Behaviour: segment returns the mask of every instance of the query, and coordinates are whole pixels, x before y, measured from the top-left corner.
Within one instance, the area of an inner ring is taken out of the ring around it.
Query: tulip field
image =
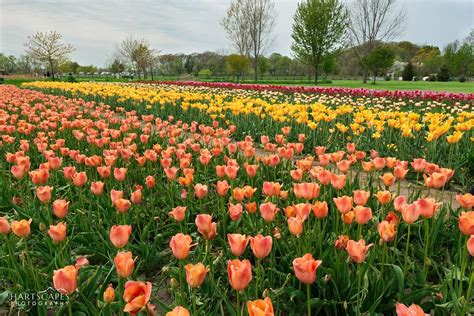
[[[474,312],[474,196],[470,192],[474,186],[474,95],[436,92],[376,91],[361,89],[288,87],[187,82],[113,83],[37,81],[18,87],[0,84],[0,315],[228,315],[232,316],[313,315],[468,315]],[[19,299],[25,293],[38,293],[50,287],[65,297],[60,304],[22,304]]]

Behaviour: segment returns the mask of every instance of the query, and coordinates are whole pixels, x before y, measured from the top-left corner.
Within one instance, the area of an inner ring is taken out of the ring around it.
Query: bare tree
[[[222,19],[221,24],[224,28],[227,33],[229,39],[234,47],[238,51],[239,55],[245,56],[249,56],[250,44],[250,39],[246,17],[244,14],[244,9],[245,1],[239,0],[233,0],[230,5],[227,11],[226,16]]]
[[[119,43],[117,46],[117,51],[118,55],[122,57],[124,61],[128,63],[131,67],[133,71],[138,73],[140,78],[140,66],[137,60],[140,56],[141,51],[143,51],[143,47],[149,47],[149,44],[143,39],[139,39],[134,37],[130,35]]]
[[[221,21],[227,33],[229,38],[238,51],[240,55],[252,57],[252,65],[254,69],[254,77],[256,81],[258,77],[258,65],[259,59],[263,54],[271,45],[274,39],[272,34],[275,24],[276,15],[275,6],[272,0],[233,0],[228,10],[226,17]]]
[[[363,62],[363,58],[371,53],[377,46],[381,42],[392,40],[401,34],[405,27],[406,13],[405,8],[398,8],[395,0],[354,0],[351,8],[350,21],[350,39],[356,55],[364,70],[364,75],[363,82],[367,83],[368,70]]]
[[[55,72],[61,63],[65,61],[70,53],[75,50],[71,44],[62,43],[62,34],[55,31],[51,31],[49,32],[40,32],[28,37],[28,41],[24,44],[26,48],[26,53],[31,57],[32,61],[45,66],[50,69],[53,81],[55,78]]]

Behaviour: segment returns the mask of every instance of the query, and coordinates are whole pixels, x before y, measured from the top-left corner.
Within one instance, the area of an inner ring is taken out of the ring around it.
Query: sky
[[[188,53],[208,51],[231,53],[231,46],[220,23],[231,0],[37,0],[0,0],[0,52],[16,56],[24,54],[24,45],[28,36],[38,31],[55,30],[63,34],[64,41],[73,44],[76,49],[69,58],[83,65],[93,64],[97,66],[106,66],[112,58],[116,45],[124,38],[130,35],[146,39],[153,48],[165,53]],[[474,26],[474,0],[398,0],[398,5],[405,9],[407,22],[404,31],[396,40],[408,40],[418,44],[428,44],[443,47],[449,42],[466,37]],[[299,0],[274,0],[277,13],[274,44],[267,53],[277,52],[286,55],[291,55],[291,23]]]

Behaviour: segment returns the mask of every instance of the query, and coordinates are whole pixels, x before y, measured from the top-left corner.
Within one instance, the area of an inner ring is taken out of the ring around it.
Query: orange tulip
[[[111,229],[110,230],[109,237],[111,241],[115,248],[119,249],[124,247],[128,242],[132,231],[132,226],[130,225],[113,225]]]
[[[17,179],[22,179],[25,173],[25,168],[23,166],[13,165],[11,168],[11,172],[13,176]]]
[[[241,256],[245,251],[249,241],[249,238],[244,235],[238,234],[227,234],[227,237],[231,252],[234,256]]]
[[[68,213],[68,210],[69,202],[65,200],[63,200],[57,199],[59,200],[55,200],[52,205],[53,211],[56,217],[60,218],[64,218]]]
[[[29,221],[22,219],[24,220],[16,221],[12,221],[11,225],[11,229],[14,234],[18,237],[27,237],[30,233],[30,225],[32,221],[32,219],[27,220]]]
[[[366,243],[365,240],[361,239],[358,242],[351,240],[348,241],[346,249],[349,255],[355,263],[360,263],[364,262],[369,248],[373,246],[373,244],[367,245],[366,247]]]
[[[169,244],[174,256],[178,259],[181,260],[187,258],[189,254],[191,246],[192,241],[191,236],[182,234],[183,233],[178,233],[172,237]]]
[[[199,232],[203,235],[205,239],[210,240],[211,240],[216,236],[217,232],[217,224],[212,222],[212,216],[207,214],[200,214],[196,216],[195,223],[197,227]]]
[[[108,304],[114,301],[115,297],[115,291],[112,285],[113,284],[109,284],[107,288],[104,292],[103,294],[103,298],[104,302]]]
[[[250,237],[250,245],[252,250],[254,254],[258,259],[262,259],[268,256],[272,248],[272,238],[273,237],[269,236],[264,237],[263,235],[259,234],[258,235],[254,237]]]
[[[435,215],[440,204],[435,201],[434,199],[430,198],[421,198],[423,199],[419,199],[416,201],[414,203],[418,209],[418,211],[421,215],[422,216],[426,218],[430,218],[434,216]]]
[[[346,179],[346,175],[341,175],[331,174],[331,184],[335,190],[341,190],[345,185]]]
[[[112,189],[110,193],[111,200],[113,205],[115,205],[116,201],[123,198],[123,191],[119,190],[116,190]]]
[[[386,162],[384,158],[380,157],[376,157],[372,159],[372,163],[374,167],[378,170],[380,170],[384,168]]]
[[[384,205],[389,203],[391,199],[391,195],[390,191],[378,191],[377,194],[377,199],[380,204]]]
[[[241,261],[237,259],[229,260],[227,266],[227,270],[230,283],[233,289],[237,291],[241,291],[245,289],[248,285],[252,279],[252,274],[250,261],[245,259],[246,260]]]
[[[60,269],[54,271],[53,280],[53,284],[55,289],[61,293],[65,295],[70,295],[76,290],[77,286],[78,271],[75,266],[70,265]]]
[[[132,253],[128,251],[124,251],[117,253],[117,254],[114,259],[114,263],[116,268],[117,274],[122,278],[127,278],[132,274],[134,267],[134,261],[135,261],[132,257]]]
[[[294,193],[297,198],[303,198],[307,200],[315,199],[319,196],[320,188],[318,184],[316,183],[295,183],[294,186]]]
[[[120,198],[115,201],[115,206],[116,210],[120,213],[125,213],[130,209],[131,205],[131,201],[127,199]]]
[[[141,189],[137,189],[131,193],[130,200],[134,205],[140,204],[142,197],[142,193]]]
[[[263,184],[262,193],[263,194],[267,196],[278,196],[280,195],[281,185],[278,183],[272,182],[268,182],[266,180]]]
[[[131,314],[129,315],[137,315],[141,310],[146,309],[151,296],[152,286],[151,282],[127,281],[124,288],[123,299],[126,304],[123,311]],[[147,310],[150,310],[149,306]]]
[[[243,210],[243,208],[241,204],[235,204],[229,203],[229,215],[232,221],[238,221],[240,218],[242,214]]]
[[[126,178],[127,170],[129,169],[125,168],[114,168],[114,173],[113,171],[114,177],[117,181],[122,181]]]
[[[448,174],[435,172],[433,173],[427,177],[425,175],[425,185],[429,188],[434,188],[439,189],[445,186],[446,183],[449,179],[447,175]]]
[[[357,205],[365,206],[367,203],[370,196],[370,192],[361,190],[355,190],[353,193],[353,194],[354,203]]]
[[[322,219],[328,216],[328,206],[326,201],[321,201],[323,202],[317,201],[313,206],[312,211],[313,209],[313,213],[317,219]]]
[[[342,249],[346,249],[349,240],[349,236],[345,235],[340,235],[336,241],[335,242],[335,247],[340,250]]]
[[[403,205],[401,210],[403,219],[407,224],[411,224],[417,221],[420,215],[420,210],[415,203],[411,203],[413,204],[407,204]]]
[[[458,223],[459,228],[463,234],[468,236],[473,235],[474,235],[474,211],[470,211],[468,212],[461,212],[461,215],[459,216]],[[12,224],[12,230],[13,228],[13,222]]]
[[[389,242],[393,240],[395,236],[396,232],[396,225],[387,221],[383,221],[377,225],[377,229],[381,239],[385,242]]]
[[[185,308],[181,306],[176,306],[172,311],[168,312],[167,312],[165,316],[190,316],[190,312]]]
[[[392,185],[395,181],[395,177],[392,173],[388,172],[389,173],[386,173],[382,176],[380,178],[386,187],[388,187]]]
[[[208,187],[205,185],[199,183],[194,186],[194,191],[197,198],[200,199],[204,198],[207,195],[208,191]]]
[[[419,158],[415,159],[414,159],[412,163],[411,161],[411,165],[415,171],[416,172],[423,172],[425,169],[427,163],[425,159]]]
[[[253,214],[255,213],[257,209],[257,205],[256,202],[251,202],[246,204],[245,205],[246,209],[249,214]]]
[[[87,182],[87,176],[85,172],[77,172],[72,178],[74,186],[81,187]]]
[[[255,177],[258,169],[258,165],[252,165],[244,164],[245,169],[248,176],[251,177]]]
[[[194,265],[190,263],[185,266],[186,278],[186,280],[188,284],[191,288],[196,288],[202,285],[206,276],[207,272],[209,272],[209,269],[204,266],[201,262],[200,262],[195,265]]]
[[[230,187],[227,181],[225,180],[221,181],[217,181],[216,186],[216,190],[218,195],[222,197],[226,196]]]
[[[299,281],[305,284],[311,284],[315,282],[316,278],[316,272],[317,268],[321,265],[322,261],[314,259],[311,253],[308,253],[303,256],[293,260],[293,266],[295,274]]]
[[[50,227],[48,231],[48,233],[55,244],[63,241],[66,237],[66,223],[59,222],[57,225],[50,225]]]
[[[91,191],[95,196],[99,196],[103,194],[104,188],[104,183],[100,181],[96,181],[91,183]]]
[[[0,217],[0,234],[4,235],[8,235],[10,233],[11,229],[10,225],[8,221],[5,217]]]
[[[148,189],[150,189],[154,187],[156,182],[154,177],[150,175],[148,175],[145,179],[145,183]]]
[[[293,217],[289,217],[287,221],[289,230],[291,234],[298,237],[302,234],[303,230],[303,221],[300,216],[297,216]]]
[[[276,206],[276,205],[271,202],[267,202],[260,205],[260,212],[262,217],[265,221],[266,222],[271,222],[274,220],[275,216],[279,209]]]
[[[48,203],[51,199],[51,195],[53,188],[54,187],[48,186],[38,186],[36,190],[36,194],[39,200],[43,203]]]
[[[355,212],[351,210],[352,211],[350,211],[346,213],[341,214],[341,218],[345,224],[350,225],[353,221],[355,216]]]
[[[405,305],[400,303],[396,303],[396,312],[397,316],[429,316],[429,314],[425,314],[423,310],[419,305],[413,304],[408,307]]]
[[[173,208],[171,212],[167,213],[172,217],[176,220],[176,221],[181,222],[184,220],[186,212],[187,207],[182,206],[178,206],[178,207]]]
[[[270,298],[266,297],[265,299],[261,300],[262,299],[251,301],[247,301],[247,305],[248,315],[251,316],[274,316],[274,312],[272,302]]]
[[[394,200],[394,209],[397,211],[401,212],[403,205],[407,204],[408,199],[404,196],[397,196]]]
[[[405,168],[400,166],[396,166],[398,167],[395,167],[394,172],[395,177],[399,180],[401,180],[405,179],[406,174],[408,173],[408,169]]]
[[[352,209],[353,203],[352,197],[347,196],[343,196],[341,197],[333,198],[334,203],[335,203],[337,208],[339,211],[339,212],[343,214],[348,212]]]
[[[372,212],[370,208],[357,205],[354,209],[355,215],[355,219],[357,223],[363,225],[368,223],[372,217]]]
[[[468,194],[460,195],[456,195],[456,199],[462,208],[469,211],[474,207],[474,195],[467,193]]]

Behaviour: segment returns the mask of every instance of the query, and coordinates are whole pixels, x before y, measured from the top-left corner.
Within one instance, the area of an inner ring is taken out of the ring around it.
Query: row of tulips
[[[267,135],[279,145],[284,138],[291,142],[300,142],[300,134],[305,134],[303,152],[311,153],[313,147],[324,145],[331,151],[342,150],[347,142],[354,142],[362,151],[376,150],[383,156],[394,156],[406,160],[422,156],[436,163],[462,171],[456,174],[455,181],[466,187],[472,180],[474,141],[474,114],[470,102],[457,109],[455,114],[442,113],[433,108],[422,106],[405,109],[390,107],[394,103],[381,101],[380,105],[343,96],[340,100],[329,96],[307,103],[302,103],[297,100],[282,99],[273,95],[256,95],[252,93],[240,94],[232,90],[209,91],[186,86],[87,83],[35,82],[25,86],[72,97],[79,96],[87,100],[101,101],[118,106],[134,107],[141,114],[158,113],[163,119],[169,116],[178,117],[188,124],[197,119],[200,123],[212,125],[216,121],[222,126],[236,127],[233,133],[234,137],[242,139],[250,133],[258,140]],[[288,134],[282,133],[284,127],[288,130]],[[265,148],[270,150],[275,148],[270,146]],[[428,108],[427,112],[420,111]]]
[[[236,127],[221,127],[217,121],[210,125],[159,118],[159,112],[139,115],[135,106],[111,107],[106,104],[62,97],[7,86],[0,88],[0,132],[2,136],[0,163],[1,210],[0,231],[5,241],[0,247],[1,274],[8,294],[40,291],[51,285],[69,297],[68,305],[53,308],[56,314],[84,313],[88,315],[130,314],[205,315],[293,315],[378,314],[421,315],[432,312],[442,315],[471,313],[474,281],[474,198],[471,194],[457,195],[455,202],[445,189],[457,170],[445,168],[421,158],[405,161],[392,157],[384,157],[374,150],[369,154],[351,142],[342,150],[332,152],[324,145],[312,149],[315,154],[297,158],[306,144],[306,137],[302,132],[295,143],[288,141],[289,127],[283,129],[278,138],[263,137],[260,149],[252,137],[235,138]],[[403,189],[400,184],[411,174],[421,180]],[[29,312],[46,315],[49,308],[35,305]],[[6,305],[13,310],[21,308],[10,301]]]

